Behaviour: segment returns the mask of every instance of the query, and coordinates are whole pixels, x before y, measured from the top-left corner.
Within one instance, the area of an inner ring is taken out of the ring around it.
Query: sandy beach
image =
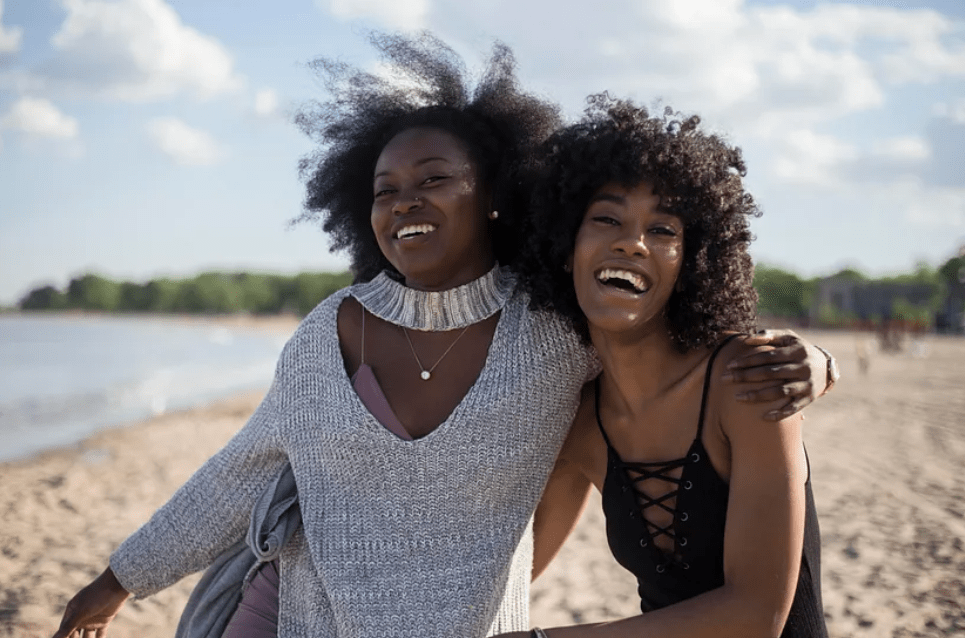
[[[808,332],[805,336],[835,352],[845,376],[832,393],[807,411],[805,435],[812,466],[812,481],[822,528],[824,604],[832,637],[874,637],[965,636],[965,412],[965,339],[929,336],[893,355],[872,351],[867,373],[858,371],[859,344],[871,336],[850,333]],[[0,635],[27,638],[52,635],[69,597],[102,570],[111,551],[242,425],[262,396],[258,391],[197,409],[160,416],[146,422],[102,432],[75,446],[0,465]],[[597,497],[554,563],[534,585],[532,621],[544,627],[617,618],[638,612],[634,580],[609,557]],[[183,604],[195,581],[195,576],[148,600],[129,603],[111,628],[112,638],[172,637]]]

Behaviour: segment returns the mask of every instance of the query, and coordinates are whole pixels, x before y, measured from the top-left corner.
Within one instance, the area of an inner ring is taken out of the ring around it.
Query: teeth
[[[430,224],[420,224],[416,225],[405,226],[396,233],[396,239],[402,239],[410,236],[429,233],[435,230],[436,227]]]
[[[629,283],[639,294],[647,291],[647,287],[643,278],[637,274],[626,270],[610,268],[605,268],[598,274],[598,278],[602,283],[606,283],[610,280],[615,279],[623,280]]]

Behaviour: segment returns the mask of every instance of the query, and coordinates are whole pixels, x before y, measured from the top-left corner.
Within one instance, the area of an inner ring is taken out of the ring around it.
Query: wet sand
[[[895,355],[871,351],[868,373],[859,373],[858,344],[869,337],[854,334],[811,332],[806,336],[836,353],[845,376],[832,394],[808,410],[805,434],[812,465],[812,479],[823,535],[823,588],[830,632],[835,637],[965,636],[965,402],[965,339],[929,337]],[[111,551],[238,429],[256,406],[262,394],[256,391],[198,409],[161,416],[143,423],[102,432],[76,446],[0,466],[0,636],[51,636],[69,597],[102,570]],[[638,612],[633,579],[609,557],[596,496],[560,555],[533,587],[533,623],[546,627],[622,617]],[[171,637],[182,606],[197,577],[192,577],[150,599],[129,603],[110,629],[112,638]]]

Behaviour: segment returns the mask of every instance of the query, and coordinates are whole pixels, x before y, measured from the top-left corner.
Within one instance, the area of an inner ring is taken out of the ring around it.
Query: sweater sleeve
[[[271,389],[242,429],[198,470],[150,520],[123,542],[110,558],[110,565],[120,583],[137,598],[149,596],[173,584],[188,574],[204,569],[222,553],[243,537],[247,530],[253,502],[284,464],[287,457],[281,446],[277,432],[283,366],[280,360]]]

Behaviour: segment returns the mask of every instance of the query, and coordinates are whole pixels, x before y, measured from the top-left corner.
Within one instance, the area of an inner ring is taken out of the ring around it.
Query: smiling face
[[[578,302],[587,320],[591,333],[598,331],[623,333],[665,329],[663,310],[674,290],[683,261],[684,225],[681,219],[660,207],[661,200],[648,182],[629,188],[611,182],[599,189],[591,199],[577,234],[572,259],[573,279]]]
[[[372,227],[382,253],[403,276],[407,286],[427,290],[443,290],[467,283],[485,274],[495,263],[488,225],[488,194],[478,178],[478,172],[463,141],[441,129],[419,127],[404,130],[390,140],[378,157],[373,182]]]

